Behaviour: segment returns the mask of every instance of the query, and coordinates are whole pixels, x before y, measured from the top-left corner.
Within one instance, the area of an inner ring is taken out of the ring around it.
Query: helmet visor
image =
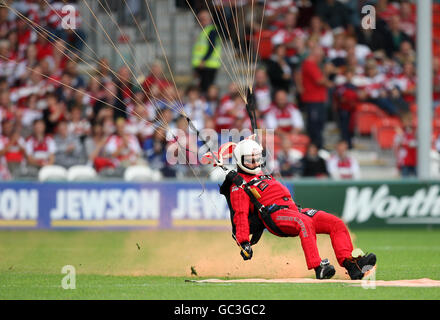
[[[243,165],[248,168],[250,169],[254,169],[262,165],[262,154],[260,153],[255,153],[257,154],[248,155],[244,155],[243,158]]]

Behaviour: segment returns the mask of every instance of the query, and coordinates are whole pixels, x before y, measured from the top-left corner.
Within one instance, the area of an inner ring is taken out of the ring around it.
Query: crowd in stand
[[[56,164],[67,168],[79,164],[91,165],[102,174],[119,175],[128,165],[143,164],[161,171],[166,178],[192,173],[186,166],[175,166],[166,161],[167,147],[176,140],[178,132],[188,132],[188,123],[177,111],[183,108],[198,129],[207,128],[217,130],[249,127],[244,102],[235,83],[231,83],[224,95],[215,82],[204,90],[194,84],[184,90],[176,89],[171,81],[165,77],[163,67],[159,61],[150,66],[150,72],[138,86],[128,66],[113,71],[106,56],[100,59],[92,76],[79,71],[85,33],[78,25],[75,32],[61,27],[62,1],[25,0],[10,2],[24,16],[20,18],[5,7],[0,8],[0,179],[35,177],[42,166]],[[261,128],[275,128],[275,171],[284,176],[331,177],[338,179],[360,178],[359,163],[347,153],[353,146],[355,106],[360,102],[372,102],[390,116],[405,117],[415,101],[415,11],[412,3],[405,1],[376,1],[377,18],[376,29],[362,29],[358,3],[369,1],[335,1],[268,0],[264,28],[270,32],[270,54],[262,57],[255,78],[254,89]],[[410,121],[398,135],[400,167],[416,166],[409,159],[416,147]],[[324,126],[329,119],[335,120],[340,127],[341,140],[334,148],[334,155],[323,158],[320,150],[327,149],[323,137]],[[434,100],[440,104],[440,60],[434,57]],[[29,19],[50,30],[50,35],[32,28]],[[302,150],[293,148],[292,142],[300,138],[305,138]],[[264,30],[252,30],[255,35]],[[406,169],[405,174],[412,174],[411,169]]]

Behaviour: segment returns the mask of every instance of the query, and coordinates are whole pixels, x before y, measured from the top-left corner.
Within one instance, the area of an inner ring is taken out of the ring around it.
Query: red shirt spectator
[[[45,125],[43,120],[36,120],[34,123],[33,135],[29,137],[26,143],[26,151],[27,161],[30,165],[38,168],[42,167],[46,165],[50,165],[54,163],[54,157],[56,149],[55,143],[53,139],[49,136],[45,134]]]
[[[4,152],[3,156],[5,161],[9,163],[10,162],[21,163],[24,158],[24,153],[26,145],[25,140],[17,133],[10,138],[5,136],[0,136],[0,155]]]
[[[245,106],[241,97],[238,93],[230,95],[229,99],[221,99],[225,101],[220,104],[216,111],[215,119],[216,123],[216,131],[219,132],[223,129],[232,129],[237,120],[246,118],[246,111]]]
[[[416,82],[416,78],[414,70],[414,67],[412,63],[405,63],[403,73],[394,78],[392,82],[399,88],[402,93],[402,96],[406,102],[410,103],[410,104],[415,102]]]
[[[394,141],[397,153],[397,165],[400,170],[404,167],[410,167],[415,168],[417,164],[417,144],[416,131],[412,124],[412,117],[409,113],[402,118],[404,129],[398,131]]]
[[[159,62],[156,62],[151,66],[150,71],[151,73],[146,77],[142,85],[147,95],[151,95],[152,87],[156,87],[162,92],[168,87],[171,85],[170,83],[165,77],[162,66]]]
[[[311,103],[314,102],[323,102],[327,100],[327,87],[322,84],[324,77],[322,72],[318,64],[314,59],[309,58],[304,61],[302,68],[302,84],[303,90],[302,97],[302,101]]]
[[[289,12],[296,12],[298,11],[295,5],[293,0],[267,0],[265,10],[265,15],[267,16],[267,20],[271,26],[278,28],[283,27],[284,23],[282,17]]]

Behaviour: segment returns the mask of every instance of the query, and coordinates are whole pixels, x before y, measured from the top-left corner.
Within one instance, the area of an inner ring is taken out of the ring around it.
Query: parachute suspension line
[[[129,64],[128,64],[118,48],[116,46],[114,42],[110,37],[108,33],[105,29],[102,24],[96,16],[96,15],[90,7],[87,1],[88,0],[83,0],[90,12],[96,20],[99,25],[101,29],[104,33],[124,63],[133,77],[136,78],[136,76],[133,71]],[[158,114],[160,116],[164,123],[166,123],[166,121],[159,107],[152,102],[154,101],[150,99]],[[141,88],[146,97],[148,98],[148,94],[142,86],[141,87]]]
[[[59,40],[65,42],[58,37],[54,34],[37,25],[38,28],[33,26],[28,22],[35,23],[11,7],[11,9],[19,18],[23,18],[28,25],[39,35],[49,35]],[[98,83],[108,92],[116,99],[123,104],[125,103],[104,85],[99,79],[94,76],[88,71],[86,70],[87,75],[88,75]],[[55,49],[65,56],[70,61],[75,61],[74,59],[58,47],[55,47]],[[129,114],[125,111],[115,106],[105,103],[107,105],[127,114]],[[89,66],[95,68],[79,56],[75,56],[80,60]],[[41,75],[53,81],[57,82],[56,80],[41,73]],[[90,97],[92,97],[87,94],[80,90],[74,88],[76,92],[80,92]],[[142,120],[146,120],[141,117],[136,111],[133,111],[138,118],[142,118]],[[31,68],[25,67],[29,70],[35,73],[40,74]],[[72,54],[75,55],[75,53],[68,49],[64,48]],[[115,85],[116,87],[122,90],[122,88],[116,84]],[[115,73],[116,78],[121,81],[117,74]],[[101,75],[103,75],[99,70],[95,70]],[[101,102],[103,101],[95,97],[92,98],[96,99]],[[134,101],[139,105],[141,103],[138,101]],[[71,88],[70,86],[66,85],[64,86]],[[113,70],[109,70],[113,73]],[[129,89],[132,94],[133,92]]]
[[[232,63],[234,68],[234,70],[238,70],[238,65],[236,59],[234,58],[235,52],[234,46],[230,32],[229,28],[227,26],[226,13],[223,5],[222,8],[222,12],[219,13],[219,11],[215,10],[215,12],[217,19],[220,23],[220,27],[222,31],[222,36],[224,36],[220,39],[223,45],[223,43],[223,37],[226,44],[226,46],[222,45],[224,50],[227,55]],[[208,5],[207,0],[205,0],[205,3],[209,9]],[[236,82],[240,79],[236,78]],[[213,15],[210,12],[211,16]],[[215,27],[217,28],[216,24]]]
[[[226,60],[231,68],[234,79],[230,79],[237,83],[239,82],[238,71],[238,65],[234,57],[235,53],[229,30],[226,19],[226,14],[222,5],[223,13],[222,18],[224,26],[220,22],[220,28],[222,29],[222,33],[223,37],[221,36],[213,15],[207,0],[205,0],[206,6],[212,20],[214,28],[215,28],[217,33],[218,33],[220,42],[222,47],[223,48],[227,58]],[[229,36],[229,42],[227,41],[227,37],[224,29],[226,29]],[[227,70],[227,66],[225,64],[223,69]],[[219,13],[215,10],[217,18]],[[242,95],[241,89],[239,94]],[[228,45],[225,45],[225,41],[226,43]],[[224,41],[223,39],[224,36]]]
[[[145,1],[145,3],[149,12],[151,20],[153,24],[155,31],[157,37],[160,44],[161,48],[163,54],[169,71],[172,78],[173,83],[177,93],[181,108],[181,112],[180,112],[187,120],[188,122],[189,117],[187,116],[185,111],[183,107],[183,103],[177,89],[177,87],[168,59],[166,55],[166,52],[164,48],[162,40],[158,31],[158,29],[150,8],[146,0]],[[203,194],[206,188],[204,184],[200,179],[196,173],[194,168],[193,167],[189,162],[189,158],[188,160],[186,156],[185,158],[186,162],[189,167],[196,178],[203,188],[201,193],[200,196]],[[180,143],[179,139],[172,133],[173,137],[180,147],[182,148],[182,145]],[[192,152],[192,151],[185,147],[184,149],[187,151]],[[215,205],[215,203],[213,203],[215,208],[217,209]]]
[[[203,27],[203,26],[200,21],[191,5],[189,4],[189,0],[186,0],[187,3],[195,18],[202,29],[209,42],[213,48],[214,51],[218,52],[217,48],[216,47],[209,38],[208,34],[206,32]],[[226,65],[224,61],[220,55],[220,60],[224,67],[224,69],[230,77],[231,81],[235,82],[234,80],[234,76],[229,72],[228,68],[226,68]],[[239,91],[241,96],[244,97],[245,95],[245,93],[240,90]]]
[[[252,81],[254,81],[256,73],[257,66],[259,53],[261,38],[261,31],[263,26],[265,10],[266,8],[267,0],[264,0],[263,7],[262,15],[258,32],[258,43],[256,47],[255,59],[253,69],[252,67],[253,71]]]
[[[29,67],[24,67],[30,71],[30,72],[35,73],[47,79],[72,90],[76,92],[81,93],[91,98],[96,99],[96,101],[100,102],[108,106],[120,111],[129,114],[124,110],[119,108],[112,105],[101,99],[95,97],[89,94],[71,86],[63,83],[60,81],[42,73],[42,72],[35,71],[35,70]],[[1,54],[0,53],[0,58],[1,58],[10,62],[12,62],[17,64],[19,63],[15,61]],[[140,120],[146,123],[152,123],[139,115],[135,114]],[[166,136],[162,134],[163,138],[164,137]]]
[[[236,53],[234,48],[233,39],[230,32],[228,23],[226,18],[226,14],[223,3],[221,3],[222,12],[221,12],[224,28],[220,22],[220,26],[225,29],[226,29],[229,37],[229,42],[225,42],[231,44],[228,47],[228,57],[230,60],[230,65],[234,67],[231,68],[235,77],[235,81],[241,89],[240,92],[242,93],[246,92],[240,87],[239,69],[239,65],[236,59]],[[214,18],[211,10],[207,0],[205,2],[207,9],[210,14],[213,21],[214,26],[218,31],[217,26],[214,22]],[[224,43],[222,38],[220,38],[222,46],[225,49]],[[223,33],[225,40],[228,38],[224,32]],[[215,10],[217,16],[218,15],[217,10]]]
[[[243,66],[245,64],[245,60],[244,53],[242,46],[240,32],[240,24],[238,20],[238,12],[236,4],[235,6],[235,11],[232,6],[231,0],[229,0],[229,3],[231,7],[231,13],[235,31],[239,48],[239,50],[238,55]],[[246,103],[246,87],[244,83],[242,86],[243,86],[242,90],[245,94],[244,93],[243,99]],[[238,69],[237,73],[237,77],[241,76],[240,75],[240,71]],[[242,81],[239,81],[239,87],[241,83],[242,84]],[[223,2],[222,5],[223,7]]]
[[[149,5],[146,0],[145,1],[145,3],[149,12],[152,23],[162,51],[169,72],[177,94],[180,105],[181,111],[180,113],[184,112],[183,106],[183,102],[177,89],[177,87],[176,82],[167,57],[166,52],[164,48],[162,40],[158,31],[158,29]]]
[[[236,4],[233,6],[231,0],[229,0],[229,4],[231,9],[231,13],[235,31],[236,36],[239,48],[238,56],[241,62],[241,66],[245,65],[245,59],[244,52],[242,48],[242,43],[240,33],[240,26],[238,17],[239,18]],[[245,84],[242,84],[242,79],[240,79],[240,81],[239,85],[243,85],[243,92],[246,92]],[[240,70],[236,70],[238,78],[240,74]],[[221,4],[224,9],[224,5],[222,1]],[[234,11],[233,7],[236,7],[235,8],[235,13],[234,15]],[[246,94],[243,99],[246,100]]]
[[[240,43],[243,40],[246,51],[245,50],[246,56],[246,64],[245,62],[246,68],[245,67],[246,72],[246,78],[245,80],[248,88],[251,87],[250,80],[250,70],[249,66],[250,48],[250,42],[249,45],[246,36],[246,16],[244,10],[244,5],[242,5],[241,8],[242,18],[241,16],[243,26],[243,30],[242,30],[244,39],[240,39]]]
[[[169,125],[165,120],[160,109],[155,105],[151,99],[149,99],[148,95],[143,88],[142,89],[147,97],[152,103],[155,107],[157,113],[163,121],[165,127],[165,131],[170,133],[177,144],[180,148],[188,152],[195,152],[190,150],[182,145],[179,138],[170,130]],[[148,3],[146,3],[148,9],[156,32],[157,37],[162,49],[163,53],[165,59],[170,72],[170,74],[173,80],[174,87],[178,93],[177,87],[169,64],[166,55],[163,45],[154,20],[150,9]],[[103,28],[101,22],[97,21],[108,38],[111,42],[113,46],[129,69],[132,74],[134,75],[131,69],[126,62],[126,60],[121,56],[120,52],[116,47],[113,42]],[[200,180],[193,167],[189,162],[186,156],[185,158],[186,164],[187,164],[202,187],[204,192],[205,188],[204,184]],[[175,110],[179,113],[183,115],[184,110],[182,106],[182,102],[179,96],[181,110]],[[119,26],[110,15],[107,10],[104,9],[107,14],[118,27],[121,33],[122,32]],[[96,20],[98,18],[92,13]],[[145,34],[144,39],[146,40]],[[87,5],[89,9],[91,8]]]
[[[165,128],[166,123],[160,112],[157,112],[158,108],[147,94],[147,99],[149,100],[156,112],[160,115],[161,119],[157,119],[160,123],[163,128]],[[74,30],[73,31],[86,46],[93,52],[96,57],[97,55],[88,45],[82,37]],[[107,69],[122,83],[121,79],[117,73],[110,68]],[[70,50],[69,51],[77,57],[83,62],[90,66],[90,64]],[[95,79],[99,83],[108,91],[108,89],[88,72],[85,72],[90,76]],[[54,36],[63,42],[67,44],[66,42],[55,35],[51,33],[51,37]],[[53,10],[53,6],[45,0],[44,0],[49,7]],[[140,101],[136,99],[135,103],[138,105],[143,105]],[[123,104],[126,104],[118,97],[115,98]],[[117,50],[117,49],[113,42],[111,43],[107,41],[109,43]],[[131,69],[128,64],[124,61],[128,69],[131,71]],[[133,96],[135,96],[133,92],[129,87],[128,89]],[[89,25],[95,32],[99,32],[96,29]],[[73,60],[63,52],[62,53],[72,61]],[[123,90],[121,87],[115,84],[118,89]],[[96,61],[100,66],[104,65],[98,61]],[[172,109],[173,108],[169,105],[165,103],[164,104]],[[61,20],[62,17],[56,12],[56,13]],[[130,84],[134,85],[134,82],[128,81]],[[46,30],[43,28],[46,32],[46,33],[50,33]],[[97,70],[99,74],[103,74]],[[140,85],[137,82],[136,85]],[[68,45],[73,48],[70,44]],[[113,97],[115,95],[112,93]],[[145,90],[144,91],[145,94]]]

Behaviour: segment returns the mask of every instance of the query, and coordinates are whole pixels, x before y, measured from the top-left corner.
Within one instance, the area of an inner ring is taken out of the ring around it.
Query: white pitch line
[[[337,283],[355,285],[361,285],[367,281],[369,285],[378,286],[408,287],[440,287],[440,280],[434,280],[426,278],[419,279],[399,280],[349,280],[327,279],[321,280],[309,278],[296,278],[274,279],[268,279],[255,278],[251,279],[237,279],[229,280],[215,279],[193,280],[186,280],[186,282],[201,283],[271,283],[280,283],[303,284],[320,284]]]

